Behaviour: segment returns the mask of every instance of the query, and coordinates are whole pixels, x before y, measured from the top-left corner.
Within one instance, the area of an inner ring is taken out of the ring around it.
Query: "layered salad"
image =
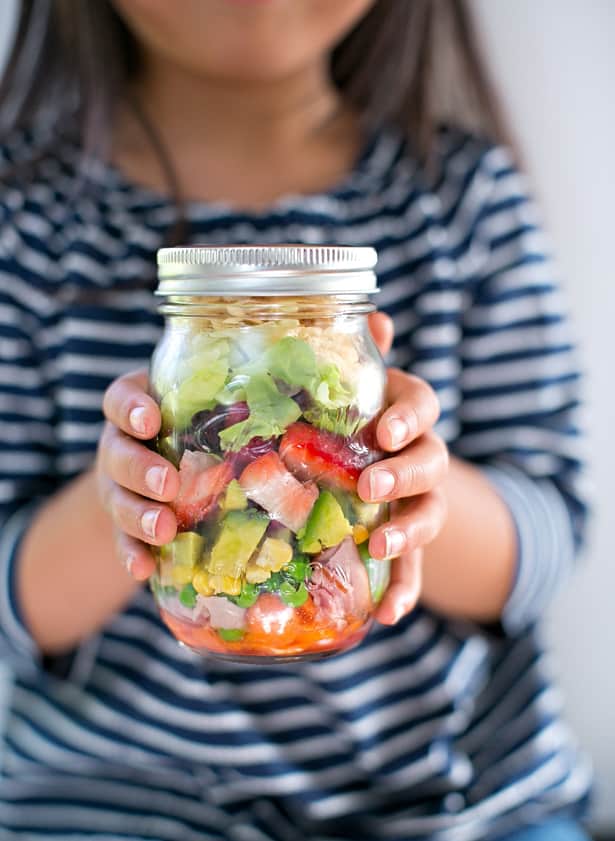
[[[381,456],[375,441],[375,425],[383,400],[383,371],[366,336],[352,323],[344,329],[336,322],[307,323],[292,318],[252,324],[230,314],[227,319],[195,320],[191,328],[173,331],[155,354],[151,379],[161,407],[162,425],[156,449],[179,468],[181,490],[173,504],[179,529],[175,541],[159,549],[157,571],[150,583],[165,622],[180,642],[202,653],[211,652],[233,658],[291,658],[332,654],[358,642],[368,629],[370,615],[388,585],[388,563],[371,559],[367,545],[370,533],[386,516],[386,506],[362,502],[356,492],[360,471]]]

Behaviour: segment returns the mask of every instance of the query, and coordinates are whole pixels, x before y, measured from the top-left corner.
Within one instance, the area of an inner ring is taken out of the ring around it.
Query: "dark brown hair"
[[[473,128],[495,140],[506,139],[500,111],[482,61],[470,15],[463,0],[376,0],[375,5],[332,52],[331,76],[349,102],[356,106],[369,124],[395,124],[406,133],[412,149],[423,159],[429,158],[438,122],[444,119]],[[86,158],[106,156],[108,148],[113,104],[130,89],[128,83],[140,69],[138,43],[109,0],[22,0],[14,43],[0,87],[0,138],[17,129],[28,129],[44,118],[51,131],[50,145],[68,129],[75,133]],[[172,195],[180,202],[171,162],[154,127],[132,102],[133,108],[156,151]]]

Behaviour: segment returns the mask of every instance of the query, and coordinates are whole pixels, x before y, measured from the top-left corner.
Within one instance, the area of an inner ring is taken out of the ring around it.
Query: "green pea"
[[[268,592],[278,592],[282,583],[284,579],[280,573],[274,573],[261,585],[262,589]]]
[[[246,582],[243,586],[240,595],[231,600],[240,607],[247,608],[251,607],[257,600],[259,593],[257,585]]]
[[[298,555],[293,558],[293,560],[285,567],[284,572],[291,576],[296,582],[303,583],[308,576],[309,559],[303,555]]]
[[[184,586],[179,595],[179,600],[181,604],[188,608],[193,608],[196,606],[197,592],[191,583],[189,583]]]
[[[308,590],[303,582],[297,586],[294,582],[286,581],[280,585],[279,595],[282,601],[286,604],[293,607],[299,607],[304,604],[308,597]]]
[[[242,640],[244,635],[244,631],[240,629],[218,629],[218,634],[223,641],[228,642],[236,642]]]

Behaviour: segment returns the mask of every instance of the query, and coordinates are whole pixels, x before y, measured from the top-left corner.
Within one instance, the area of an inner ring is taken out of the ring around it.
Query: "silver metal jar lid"
[[[376,251],[369,247],[289,245],[233,246],[186,246],[160,249],[157,254],[159,284],[156,294],[163,296],[264,296],[346,294],[371,294],[378,291],[374,269],[377,259]]]

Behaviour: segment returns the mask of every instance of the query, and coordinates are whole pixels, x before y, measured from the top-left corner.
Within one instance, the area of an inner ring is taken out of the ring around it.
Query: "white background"
[[[568,700],[568,713],[582,744],[593,756],[599,782],[596,821],[615,825],[615,529],[615,459],[611,429],[615,423],[615,274],[612,254],[615,241],[615,0],[472,0],[494,70],[509,110],[510,120],[543,208],[567,286],[590,377],[591,453],[596,485],[597,509],[590,548],[577,577],[559,599],[546,623]],[[0,63],[9,36],[14,0],[0,0]]]

